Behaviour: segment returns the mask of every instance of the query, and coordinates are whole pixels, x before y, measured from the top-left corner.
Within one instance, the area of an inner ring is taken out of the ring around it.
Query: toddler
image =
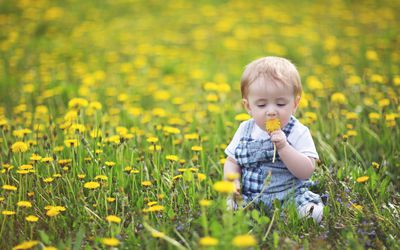
[[[225,150],[227,157],[224,167],[224,178],[228,180],[232,176],[239,174],[240,178],[235,180],[236,189],[235,196],[242,196],[245,204],[254,200],[255,203],[263,203],[271,209],[273,200],[278,199],[283,206],[289,201],[294,201],[300,217],[311,216],[318,224],[322,218],[323,205],[320,196],[308,190],[309,179],[313,173],[318,156],[309,129],[301,123],[293,116],[299,104],[302,91],[300,76],[295,66],[286,59],[278,57],[265,57],[254,61],[245,67],[241,80],[241,90],[243,105],[252,118],[241,123],[232,140]],[[281,128],[270,133],[266,132],[266,122],[271,119],[276,119],[280,121]],[[237,206],[233,199],[228,199],[228,207],[234,210]],[[267,187],[263,190],[264,179],[271,173],[270,181]],[[276,160],[274,155],[276,148]]]

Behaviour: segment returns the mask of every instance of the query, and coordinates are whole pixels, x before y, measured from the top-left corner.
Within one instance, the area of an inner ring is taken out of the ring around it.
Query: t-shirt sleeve
[[[243,132],[245,122],[242,122],[234,135],[231,141],[225,150],[226,151],[224,151],[226,155],[236,160],[235,155],[235,150],[237,146],[239,143],[241,136]]]
[[[307,156],[315,159],[319,159],[318,153],[317,153],[315,145],[310,132],[308,128],[304,127],[304,129],[299,135],[295,141],[292,145],[296,150],[302,153]]]

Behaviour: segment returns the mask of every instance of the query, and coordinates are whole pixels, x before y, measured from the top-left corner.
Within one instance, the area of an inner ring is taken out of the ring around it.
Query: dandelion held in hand
[[[266,121],[266,125],[265,126],[266,130],[269,134],[280,129],[281,125],[280,120],[276,118],[272,119],[270,119]],[[272,163],[276,162],[275,161],[276,153],[276,146],[274,143],[274,151]]]

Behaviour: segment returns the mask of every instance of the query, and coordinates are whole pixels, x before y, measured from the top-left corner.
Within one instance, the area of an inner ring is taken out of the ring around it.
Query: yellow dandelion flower
[[[18,245],[14,247],[13,246],[13,250],[20,250],[29,249],[34,247],[39,244],[39,241],[34,240],[32,241],[27,241],[23,242]]]
[[[86,182],[84,185],[85,188],[90,189],[95,189],[99,187],[100,187],[100,183],[96,182]]]
[[[27,193],[28,197],[32,197],[36,194],[33,192],[29,192]]]
[[[76,108],[87,107],[89,103],[88,102],[86,99],[80,98],[75,98],[71,99],[68,103],[69,108]]]
[[[116,199],[112,197],[108,197],[106,198],[107,202],[111,203],[114,202],[115,202]]]
[[[371,122],[373,123],[377,123],[377,121],[381,119],[382,115],[378,113],[374,112],[370,112],[368,116]]]
[[[26,221],[31,222],[37,222],[39,218],[38,217],[33,215],[28,215],[30,216],[26,216],[25,219]]]
[[[106,161],[105,164],[106,166],[111,167],[115,166],[117,164],[115,162],[111,161]]]
[[[114,215],[110,215],[106,217],[106,220],[109,222],[115,223],[119,224],[121,222],[121,218],[118,217]]]
[[[361,212],[363,208],[364,207],[358,204],[352,204],[352,207]]]
[[[40,160],[42,161],[40,162],[49,163],[54,160],[53,159],[52,157],[51,157],[44,157]]]
[[[29,164],[23,164],[25,165],[21,165],[19,168],[19,169],[24,170],[29,170],[33,169],[33,166]]]
[[[68,128],[68,132],[71,134],[78,133],[82,133],[86,131],[86,129],[84,125],[82,124],[75,123],[73,124]]]
[[[150,207],[155,205],[159,203],[156,201],[150,201],[152,202],[148,202],[147,205],[148,206]]]
[[[17,204],[18,207],[27,207],[28,208],[32,207],[32,206],[31,202],[27,201],[19,201]]]
[[[233,238],[235,239],[232,240],[232,244],[237,247],[242,248],[246,248],[254,246],[258,243],[257,242],[254,236],[246,234],[244,235],[239,235]]]
[[[191,133],[189,134],[185,134],[184,137],[185,140],[195,140],[199,139],[199,134],[195,133]]]
[[[90,136],[93,138],[97,138],[102,136],[102,131],[99,129],[94,129],[90,132]]]
[[[272,119],[268,119],[266,122],[265,127],[267,132],[270,133],[271,133],[280,129],[281,125],[280,120],[276,118]],[[276,152],[276,146],[274,142],[274,152],[272,162],[273,163],[275,162]]]
[[[49,183],[53,182],[54,178],[50,177],[46,177],[48,178],[44,178],[43,180],[45,183]]]
[[[60,212],[61,211],[55,208],[50,208],[46,213],[47,216],[52,217],[53,217],[59,214]]]
[[[176,155],[167,155],[166,158],[167,160],[177,162],[179,159],[180,158]]]
[[[218,181],[213,185],[213,189],[217,191],[217,192],[224,193],[233,193],[235,190],[235,186],[232,182],[226,181]]]
[[[148,208],[141,210],[144,212],[159,212],[164,210],[165,208],[164,206],[160,205],[156,205],[152,206]]]
[[[31,161],[38,161],[42,159],[42,157],[41,156],[36,154],[32,154],[30,158]]]
[[[219,241],[215,238],[208,236],[200,238],[199,243],[201,246],[208,247],[214,246],[218,245]]]
[[[11,215],[15,215],[17,213],[15,211],[5,210],[3,210],[2,213],[3,215],[7,216]]]
[[[347,132],[347,136],[350,137],[352,137],[357,136],[358,132],[354,130],[348,130]]]
[[[101,241],[101,243],[107,246],[111,246],[114,247],[119,245],[120,243],[118,239],[114,238],[102,238]]]
[[[151,152],[156,151],[160,151],[161,150],[161,146],[159,145],[152,145],[148,147],[149,151],[153,151]]]
[[[2,189],[9,191],[16,191],[17,189],[17,187],[12,185],[8,185],[6,184],[2,186]]]
[[[149,137],[149,139],[148,137],[146,141],[150,143],[155,143],[159,141],[160,140],[156,137]]]
[[[340,104],[345,104],[347,103],[347,99],[345,95],[344,94],[340,92],[336,92],[331,95],[331,100],[333,103]]]
[[[346,119],[351,120],[357,120],[358,118],[358,114],[354,112],[348,112],[344,115],[346,115]]]
[[[46,205],[44,209],[46,210],[55,209],[59,211],[64,211],[67,209],[63,206],[56,206],[48,205],[47,207]]]
[[[0,197],[0,202],[4,201],[6,199],[4,197]]]
[[[380,166],[380,164],[376,162],[372,162],[372,164],[371,164],[373,168],[374,168],[378,169]]]
[[[54,146],[53,152],[60,152],[64,150],[64,147],[62,146],[56,146],[55,148]]]
[[[356,182],[361,183],[362,183],[366,182],[369,178],[369,176],[360,176],[362,177],[358,177],[356,180]]]
[[[167,126],[163,128],[163,131],[168,134],[180,134],[180,130],[177,128],[169,126]]]
[[[180,175],[173,176],[172,180],[174,181],[178,179],[183,177],[184,176],[180,174]]]
[[[68,139],[64,141],[64,143],[68,148],[71,147],[77,147],[79,145],[79,141],[76,139]]]
[[[378,106],[382,108],[386,107],[390,105],[390,100],[388,98],[384,98],[378,101]]]
[[[126,166],[124,169],[125,172],[130,172],[132,169],[132,167],[130,166]]]
[[[267,132],[270,133],[274,132],[275,131],[280,129],[281,127],[281,125],[280,120],[275,118],[276,119],[271,119],[267,120],[265,127]]]
[[[12,152],[21,153],[25,152],[29,149],[29,145],[24,142],[20,141],[16,142],[11,146],[11,148]]]
[[[8,171],[14,168],[15,167],[9,164],[4,164],[1,166],[4,166],[2,167]]]
[[[148,187],[152,185],[151,181],[142,181],[141,184],[143,186]]]
[[[204,207],[208,207],[212,204],[212,200],[203,199],[199,201],[200,206]]]
[[[233,118],[237,121],[245,121],[250,119],[252,117],[248,114],[246,113],[242,113],[237,115]]]
[[[78,174],[78,178],[80,179],[84,179],[86,176],[86,174]]]
[[[17,170],[16,172],[19,174],[24,175],[24,174],[28,174],[30,172],[27,170]]]
[[[192,146],[191,149],[192,151],[199,152],[203,150],[202,146]]]
[[[197,173],[197,177],[200,182],[206,179],[207,177],[205,174],[201,173]]]

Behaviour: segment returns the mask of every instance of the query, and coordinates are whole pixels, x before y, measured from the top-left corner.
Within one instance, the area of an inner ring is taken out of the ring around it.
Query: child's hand
[[[238,179],[234,179],[233,182],[235,186],[235,190],[227,199],[227,209],[230,210],[234,210],[234,211],[238,209],[238,200],[239,202],[242,198],[241,197],[241,191],[240,182]]]
[[[233,182],[235,186],[235,190],[233,194],[234,197],[240,197],[241,193],[241,188],[240,181],[239,179],[235,179]]]
[[[285,134],[282,130],[276,130],[270,134],[271,138],[271,140],[276,146],[277,150],[279,150],[283,148],[287,145],[288,145],[287,138]]]

